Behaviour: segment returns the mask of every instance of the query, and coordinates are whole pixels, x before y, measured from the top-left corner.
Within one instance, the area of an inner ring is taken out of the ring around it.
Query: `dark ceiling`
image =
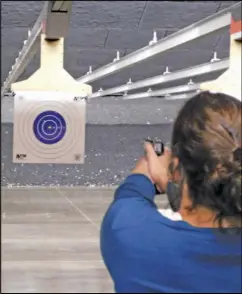
[[[232,5],[237,1],[192,1],[186,2],[176,1],[73,1],[73,7],[69,35],[65,43],[65,69],[76,78],[80,77],[87,72],[90,64],[95,69],[110,62],[115,58],[117,49],[122,57],[123,56],[148,44],[152,38],[153,30],[157,31],[159,39],[180,29]],[[94,91],[101,87],[104,89],[125,83],[130,76],[134,81],[162,73],[167,65],[173,71],[197,64],[209,61],[216,49],[219,58],[223,58],[229,55],[229,36],[227,30],[225,32],[209,36],[160,55],[126,70],[93,83]],[[43,6],[43,1],[1,1],[2,11],[2,65],[2,82],[4,81],[27,36],[28,29],[32,28]],[[39,63],[39,53],[20,78],[24,79],[36,70]]]

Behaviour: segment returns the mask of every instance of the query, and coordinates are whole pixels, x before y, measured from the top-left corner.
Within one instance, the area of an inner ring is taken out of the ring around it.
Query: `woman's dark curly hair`
[[[198,206],[206,207],[216,212],[216,219],[221,227],[224,220],[229,221],[233,226],[240,227],[241,223],[241,133],[241,101],[227,95],[221,93],[201,92],[186,102],[184,106],[180,111],[174,125],[172,137],[172,146],[176,156],[179,158],[180,165],[184,173],[186,182],[189,190],[189,196],[192,202],[194,208]]]

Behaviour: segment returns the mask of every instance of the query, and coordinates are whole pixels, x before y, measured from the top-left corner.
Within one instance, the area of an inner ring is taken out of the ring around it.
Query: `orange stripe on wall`
[[[234,20],[232,17],[230,29],[230,34],[232,34],[237,33],[242,31],[242,22],[241,20],[237,21],[234,21]]]

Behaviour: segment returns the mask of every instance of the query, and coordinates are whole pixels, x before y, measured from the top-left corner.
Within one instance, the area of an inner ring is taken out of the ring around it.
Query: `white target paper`
[[[14,107],[14,123],[13,146],[13,162],[18,163],[51,163],[74,164],[80,164],[84,162],[85,142],[85,117],[86,103],[84,98],[72,93],[52,92],[33,92],[27,91],[16,93]]]

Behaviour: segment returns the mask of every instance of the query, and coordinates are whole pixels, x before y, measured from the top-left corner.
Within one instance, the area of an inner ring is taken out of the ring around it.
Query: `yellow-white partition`
[[[14,83],[11,86],[12,91],[16,92],[19,91],[61,91],[73,93],[76,95],[91,95],[92,91],[92,86],[78,82],[65,70],[63,66],[64,62],[64,38],[54,41],[49,41],[45,40],[45,36],[43,33],[41,36],[40,61],[40,68],[32,75],[26,80]]]
[[[242,51],[242,43],[241,39],[237,39],[232,37],[241,33],[241,20],[235,23],[232,19],[231,29],[230,48],[230,63],[229,67],[219,78],[214,81],[201,84],[201,90],[208,90],[212,91],[221,92],[232,96],[240,100],[242,95],[241,90],[241,79],[242,57],[241,59]]]

